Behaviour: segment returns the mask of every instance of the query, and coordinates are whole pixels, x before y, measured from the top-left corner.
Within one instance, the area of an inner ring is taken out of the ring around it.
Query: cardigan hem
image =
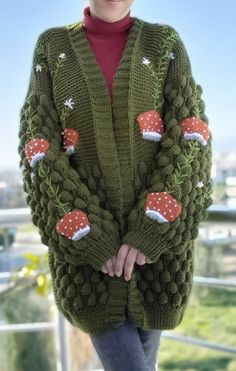
[[[122,276],[120,277],[114,276],[110,281],[109,287],[108,291],[109,291],[107,303],[105,304],[99,304],[80,310],[73,310],[68,311],[62,307],[60,303],[56,301],[57,308],[67,319],[71,324],[72,326],[80,328],[83,331],[91,335],[100,334],[106,331],[119,326],[126,320],[127,294],[127,290],[129,282],[126,282]]]

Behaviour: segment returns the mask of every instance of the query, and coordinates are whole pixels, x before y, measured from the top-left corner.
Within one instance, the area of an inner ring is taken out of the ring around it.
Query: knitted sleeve
[[[18,149],[23,177],[23,188],[27,195],[26,200],[31,212],[33,224],[39,228],[42,243],[51,248],[59,261],[67,261],[71,263],[90,264],[94,269],[99,270],[103,263],[116,253],[120,245],[118,231],[113,219],[113,215],[108,211],[101,208],[99,199],[96,195],[91,193],[86,184],[82,182],[77,171],[71,166],[69,158],[71,148],[75,145],[75,136],[71,133],[72,138],[68,137],[63,129],[62,124],[54,104],[53,97],[52,80],[45,52],[46,48],[45,37],[48,31],[44,31],[39,36],[34,51],[29,84],[26,96],[20,111],[19,144]],[[72,102],[68,101],[64,111],[64,117],[69,114]]]
[[[202,88],[196,82],[192,74],[190,61],[185,46],[179,36],[173,48],[165,77],[163,91],[163,102],[162,125],[164,132],[160,140],[160,147],[155,156],[156,166],[149,179],[148,187],[141,191],[136,206],[131,211],[128,217],[128,226],[127,231],[123,238],[123,243],[130,244],[150,258],[152,262],[156,262],[162,253],[181,253],[190,241],[195,239],[198,235],[198,224],[207,219],[207,209],[213,202],[211,197],[213,188],[211,176],[212,156],[212,137],[209,127],[208,119],[205,113],[205,104],[202,98]]]

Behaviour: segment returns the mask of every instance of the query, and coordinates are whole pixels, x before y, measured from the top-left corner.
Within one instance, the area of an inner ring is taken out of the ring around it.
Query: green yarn
[[[121,324],[125,321],[127,306],[136,325],[145,328],[173,329],[181,322],[191,290],[193,275],[194,241],[198,234],[198,224],[207,217],[207,208],[212,203],[211,158],[211,136],[204,147],[195,140],[186,141],[181,133],[180,121],[187,117],[195,116],[208,123],[202,98],[202,87],[195,82],[187,53],[178,33],[171,26],[146,22],[134,17],[123,56],[114,79],[113,104],[110,99],[105,80],[101,74],[80,22],[47,30],[40,35],[35,47],[29,84],[25,100],[20,113],[19,146],[20,165],[23,169],[23,188],[26,193],[26,201],[32,212],[32,221],[39,229],[42,243],[48,246],[48,258],[53,290],[57,307],[72,324],[91,334],[97,334]],[[100,270],[102,264],[117,253],[122,243],[132,245],[151,259],[152,263],[141,266],[135,264],[131,281],[126,282],[123,275],[111,277]],[[182,208],[180,215],[171,222],[161,224],[147,216],[144,211],[147,193],[167,191],[178,201]],[[56,224],[68,211],[81,210],[86,214],[90,223],[90,232],[75,242],[56,232]],[[163,119],[165,131],[159,143],[144,139],[140,133],[136,118],[140,113],[158,109]],[[27,142],[35,137],[49,141],[49,148],[44,158],[31,167],[24,150]],[[62,132],[66,127],[79,132],[78,144],[74,153],[67,154],[62,146],[63,142]],[[198,185],[201,181],[205,184],[201,189]],[[35,69],[38,64],[42,67],[41,71]],[[150,62],[144,66],[143,58]],[[172,51],[174,58],[168,57]]]

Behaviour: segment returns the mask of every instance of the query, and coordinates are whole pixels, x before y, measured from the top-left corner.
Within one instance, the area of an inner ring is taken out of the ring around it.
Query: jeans
[[[118,327],[104,332],[104,333],[97,335],[90,335],[91,340],[105,371],[158,371],[158,362],[157,355],[160,342],[161,330],[156,329],[146,330],[134,326],[129,316],[124,323]]]

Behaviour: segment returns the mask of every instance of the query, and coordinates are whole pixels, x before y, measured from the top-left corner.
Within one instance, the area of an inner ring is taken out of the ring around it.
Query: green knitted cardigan
[[[48,246],[48,259],[55,299],[58,308],[71,324],[90,334],[97,334],[120,325],[125,321],[128,310],[136,326],[148,329],[172,329],[181,322],[192,289],[194,260],[194,242],[198,234],[199,223],[207,219],[207,209],[212,203],[211,156],[211,135],[201,96],[202,89],[193,78],[188,54],[178,32],[170,25],[150,23],[135,17],[114,79],[113,92],[114,99],[111,103],[107,86],[88,41],[81,21],[71,24],[47,29],[40,34],[35,47],[28,90],[20,112],[19,145],[20,164],[27,203],[30,208],[34,225],[38,227],[42,243]],[[111,277],[100,270],[102,264],[117,253],[122,243],[130,244],[150,258],[152,263],[141,266],[135,263],[130,282],[124,279],[124,275]],[[193,130],[195,122],[197,129]]]

